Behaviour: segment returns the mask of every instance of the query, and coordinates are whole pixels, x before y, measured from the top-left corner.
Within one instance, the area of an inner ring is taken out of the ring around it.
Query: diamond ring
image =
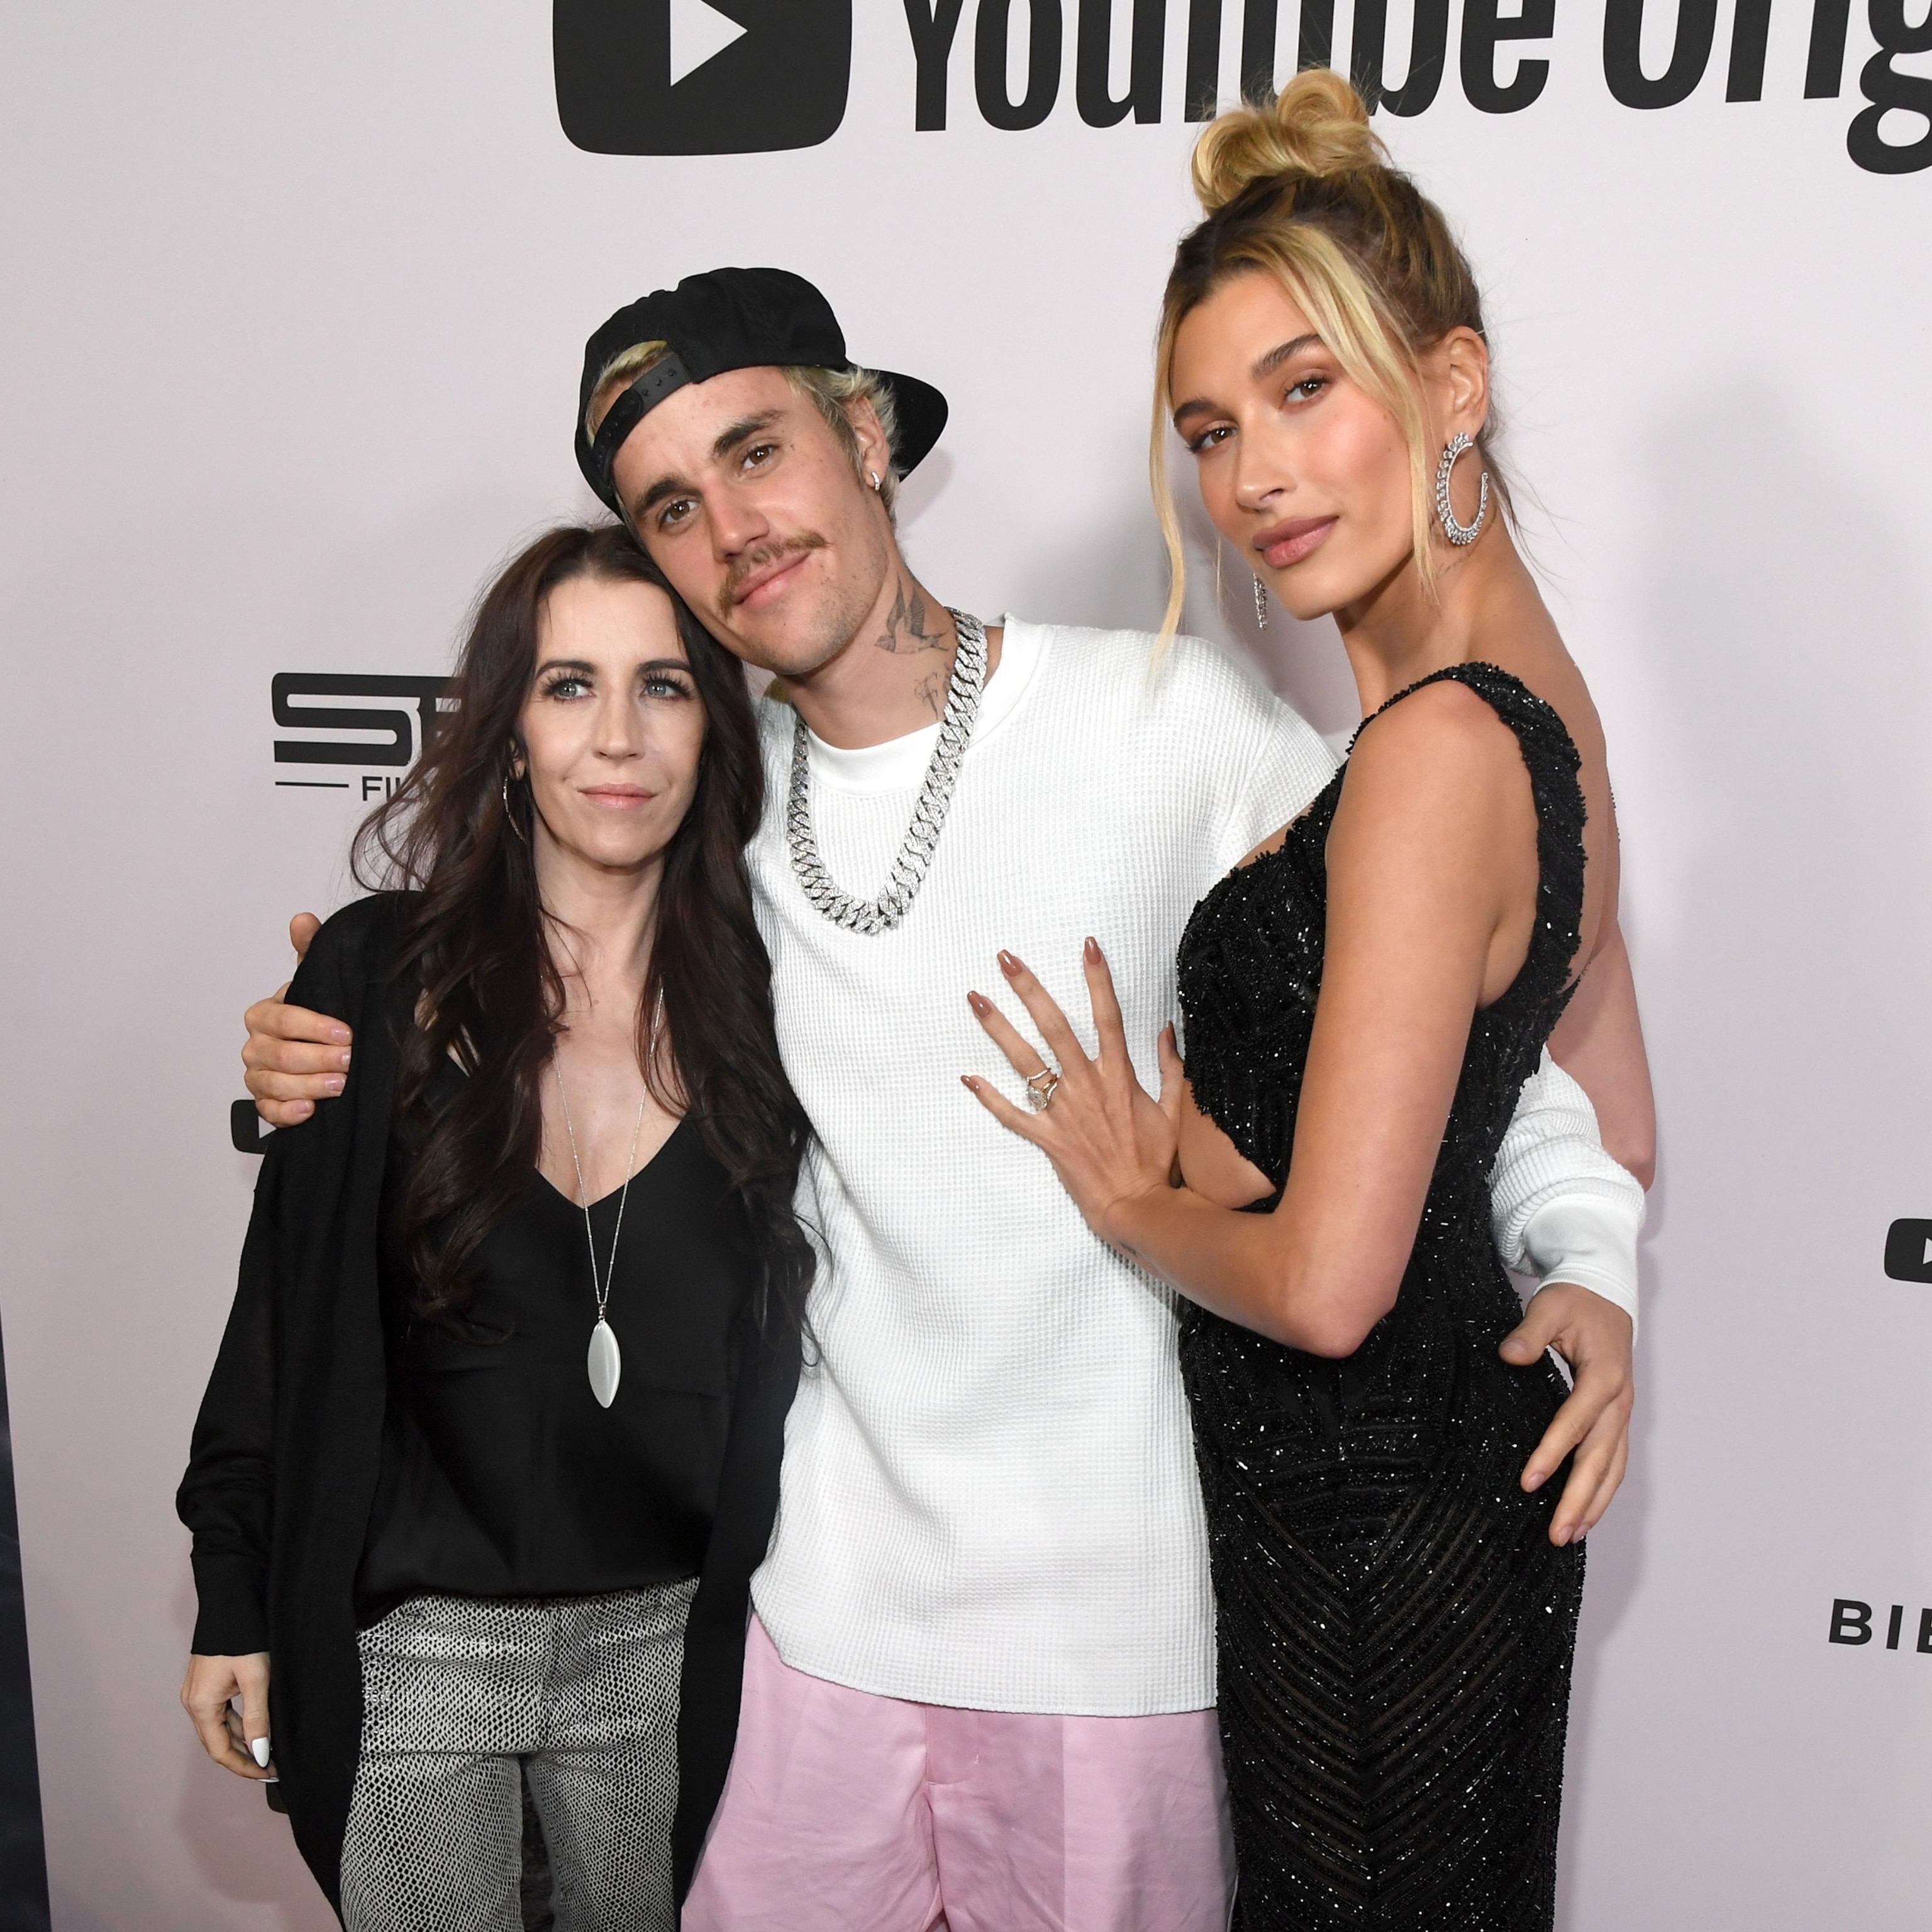
[[[1040,1071],[1026,1080],[1028,1106],[1034,1112],[1044,1112],[1062,1078],[1061,1074],[1050,1066],[1043,1066]]]

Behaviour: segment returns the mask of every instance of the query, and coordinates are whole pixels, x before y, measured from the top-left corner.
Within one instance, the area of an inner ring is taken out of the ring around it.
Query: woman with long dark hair
[[[524,1778],[549,1844],[560,1928],[671,1928],[722,1785],[736,1725],[749,1579],[769,1535],[810,1252],[791,1211],[806,1123],[781,1067],[742,852],[763,808],[762,764],[743,677],[620,526],[556,528],[517,555],[482,596],[450,688],[451,709],[411,776],[358,836],[356,875],[373,892],[327,922],[308,952],[291,993],[353,1028],[356,1055],[340,1095],[268,1143],[230,1318],[180,1490],[201,1606],[184,1697],[211,1756],[244,1778],[277,1776],[302,1850],[350,1928],[517,1928]]]

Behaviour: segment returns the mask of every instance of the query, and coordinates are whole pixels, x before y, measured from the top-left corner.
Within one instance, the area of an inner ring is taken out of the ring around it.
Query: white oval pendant
[[[601,1318],[595,1325],[590,1341],[587,1362],[588,1377],[593,1395],[599,1405],[608,1409],[614,1400],[621,1376],[621,1355],[616,1338],[608,1322]]]

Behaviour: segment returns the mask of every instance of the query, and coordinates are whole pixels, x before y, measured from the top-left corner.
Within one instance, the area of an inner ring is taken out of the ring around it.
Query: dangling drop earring
[[[1257,572],[1253,578],[1254,606],[1256,624],[1258,629],[1266,630],[1268,622],[1268,596],[1267,586]]]

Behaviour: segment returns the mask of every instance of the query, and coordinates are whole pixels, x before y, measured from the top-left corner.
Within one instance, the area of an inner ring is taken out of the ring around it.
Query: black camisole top
[[[620,1386],[608,1411],[592,1394],[586,1358],[597,1311],[583,1210],[533,1169],[519,1203],[485,1241],[477,1286],[460,1320],[428,1322],[410,1313],[408,1272],[394,1240],[386,1240],[382,1270],[388,1397],[378,1484],[356,1594],[365,1624],[412,1593],[533,1598],[641,1588],[698,1576],[710,1535],[729,1424],[740,1329],[758,1270],[724,1174],[688,1118],[631,1182],[606,1312],[622,1351]],[[590,1210],[600,1276],[608,1257],[620,1196],[613,1191]]]

